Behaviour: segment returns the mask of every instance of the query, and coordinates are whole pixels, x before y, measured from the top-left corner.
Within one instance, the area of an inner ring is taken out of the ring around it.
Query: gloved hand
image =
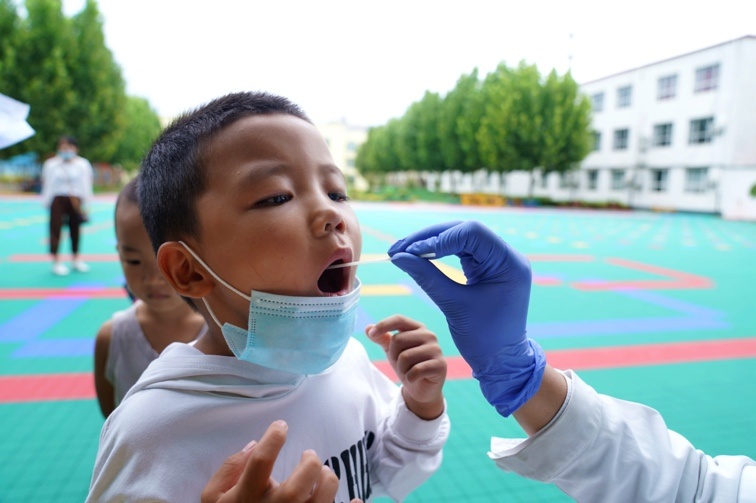
[[[467,221],[438,224],[418,231],[394,243],[388,251],[393,263],[411,276],[438,306],[445,316],[453,339],[462,356],[471,367],[485,397],[503,417],[508,417],[538,391],[546,363],[543,351],[536,342],[526,337],[526,323],[531,284],[531,272],[528,260],[480,222]],[[428,260],[418,256],[434,252],[437,258],[454,254],[459,257],[468,284],[461,285],[446,276]]]

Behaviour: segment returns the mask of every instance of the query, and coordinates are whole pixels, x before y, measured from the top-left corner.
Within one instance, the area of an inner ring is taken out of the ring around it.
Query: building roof
[[[743,40],[751,39],[756,41],[756,35],[747,35],[740,37],[717,44],[668,58],[636,67],[586,82],[581,83],[580,85],[585,85],[590,84],[611,78],[645,68],[691,55],[700,52],[706,51],[716,47],[731,44]]]

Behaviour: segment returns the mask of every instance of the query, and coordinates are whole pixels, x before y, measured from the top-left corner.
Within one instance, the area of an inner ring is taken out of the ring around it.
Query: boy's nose
[[[341,213],[330,205],[322,205],[314,213],[312,220],[312,228],[314,235],[319,236],[329,234],[336,231],[343,231],[345,228],[345,223]]]

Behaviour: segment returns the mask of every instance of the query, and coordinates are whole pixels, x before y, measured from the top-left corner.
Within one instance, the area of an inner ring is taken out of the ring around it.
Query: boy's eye
[[[255,207],[266,206],[272,206],[284,204],[292,199],[292,196],[288,195],[281,194],[277,195],[267,198],[263,199],[255,203]]]
[[[345,202],[349,200],[348,196],[346,194],[338,192],[330,192],[329,195],[330,199],[334,201],[341,202]]]
[[[130,265],[140,265],[142,261],[133,259],[131,260],[125,260],[126,263]]]

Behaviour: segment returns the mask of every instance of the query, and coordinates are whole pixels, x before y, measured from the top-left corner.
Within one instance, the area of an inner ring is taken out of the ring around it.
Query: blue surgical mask
[[[227,288],[250,302],[247,330],[228,323],[221,324],[205,299],[202,299],[212,318],[221,329],[228,346],[237,358],[265,367],[297,374],[319,374],[331,366],[339,359],[355,329],[357,309],[361,286],[358,279],[353,290],[348,295],[328,297],[308,297],[277,295],[253,290],[249,296],[235,288],[215,274],[189,246],[179,241],[214,278]]]
[[[60,158],[66,161],[70,160],[74,158],[76,154],[72,151],[59,151],[57,154]]]

